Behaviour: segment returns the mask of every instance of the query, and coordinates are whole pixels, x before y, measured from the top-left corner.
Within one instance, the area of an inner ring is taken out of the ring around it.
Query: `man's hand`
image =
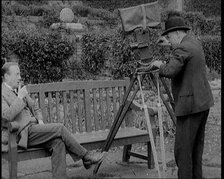
[[[164,64],[162,61],[156,60],[152,62],[150,66],[152,67],[150,68],[156,68],[154,67],[159,68],[160,68],[161,65]]]
[[[19,85],[18,92],[18,97],[22,99],[28,94],[28,92],[25,85],[24,87],[23,85],[22,89]]]

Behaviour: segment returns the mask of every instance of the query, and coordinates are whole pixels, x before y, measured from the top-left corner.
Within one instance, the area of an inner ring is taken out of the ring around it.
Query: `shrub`
[[[185,19],[187,25],[193,29],[191,30],[195,33],[194,34],[198,36],[203,35],[220,35],[221,33],[221,19],[220,17],[210,18],[206,18],[202,12],[181,12],[170,10],[162,12],[162,22],[163,22],[167,19],[168,15],[168,13],[178,14],[179,15]]]
[[[10,2],[4,1],[0,2],[2,3],[2,14],[5,15],[12,15],[14,12],[11,6]]]
[[[81,5],[75,5],[71,7],[73,8],[72,9],[75,15],[76,14],[78,16],[86,17],[90,17],[97,20],[104,20],[106,25],[110,24],[109,25],[111,24],[112,25],[116,24],[117,20],[117,16],[110,12],[103,9],[98,9],[85,6]]]
[[[82,61],[84,69],[96,75],[96,74],[100,74],[100,72],[102,72],[104,66],[105,58],[106,60],[105,55],[106,47],[105,42],[107,42],[107,38],[108,38],[105,34],[101,34],[87,33],[82,38]]]
[[[60,11],[58,12],[59,11],[50,10],[52,11],[44,12],[43,16],[43,20],[39,23],[41,23],[41,27],[42,25],[44,28],[48,28],[54,23],[59,23],[60,21]]]
[[[22,77],[26,83],[40,83],[60,81],[65,77],[66,72],[67,68],[66,63],[67,59],[74,53],[74,46],[70,43],[68,39],[62,39],[59,33],[51,32],[52,31],[47,31],[40,33],[36,31],[32,31],[28,32],[15,30],[10,32],[2,32],[2,56],[3,58],[8,48],[18,54],[21,58],[20,64],[21,68]]]
[[[82,57],[83,67],[89,72],[95,74],[99,74],[106,69],[108,69],[114,79],[118,79],[126,77],[131,77],[133,74],[137,66],[137,62],[139,59],[138,53],[134,53],[130,45],[131,43],[135,42],[135,38],[133,35],[129,35],[125,39],[120,29],[112,31],[108,31],[107,33],[97,32],[87,34],[83,36],[82,45]],[[152,30],[151,33],[149,43],[149,48],[152,53],[148,56],[160,59],[167,60],[170,51],[166,48],[158,47],[155,43],[159,35],[156,30]]]
[[[109,52],[110,54],[108,59],[109,63],[108,69],[109,68],[114,79],[117,79],[127,77],[131,77],[135,70],[137,65],[136,62],[138,58],[138,56],[134,54],[130,46],[130,44],[133,40],[130,38],[123,39],[122,34],[121,34],[118,32],[117,32],[112,35],[111,34],[110,41]]]
[[[201,39],[203,46],[204,51],[205,53],[206,63],[208,67],[209,67],[211,71],[214,70],[218,72],[219,73],[221,73],[221,40],[220,36],[203,36]]]
[[[221,16],[221,0],[185,0],[185,10],[188,11],[198,11],[203,12],[203,13],[206,17],[213,16]]]
[[[45,0],[22,0],[24,1],[19,0],[15,0],[17,3],[27,6],[35,4],[33,5],[43,5],[47,3],[47,1]]]
[[[220,35],[221,37],[221,18],[219,17],[215,17],[217,18],[211,18],[205,20],[207,21],[203,24],[202,33],[204,35]]]

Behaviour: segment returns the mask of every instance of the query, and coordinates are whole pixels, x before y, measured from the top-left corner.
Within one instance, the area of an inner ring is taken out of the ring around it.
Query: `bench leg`
[[[8,165],[9,163],[9,179],[17,179],[17,161],[9,160],[8,163],[9,161]]]
[[[147,142],[147,156],[148,160],[147,161],[148,165],[148,169],[153,169],[154,167],[154,162],[153,155],[152,151],[151,144],[150,142]]]
[[[125,162],[129,162],[130,156],[129,152],[131,151],[132,145],[125,145],[123,148],[123,154],[122,161]]]
[[[9,174],[9,179],[17,179],[17,158],[18,156],[17,151],[16,134],[17,133],[10,133],[9,136],[9,143],[8,145],[9,149],[8,154],[8,158]]]

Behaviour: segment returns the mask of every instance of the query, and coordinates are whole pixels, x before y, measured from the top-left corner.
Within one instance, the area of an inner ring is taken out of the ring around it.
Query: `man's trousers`
[[[67,150],[75,162],[77,160],[77,158],[81,158],[86,154],[87,150],[80,145],[76,140],[74,135],[68,131],[66,127],[62,124],[58,123],[53,123],[49,124],[45,124],[41,125],[37,124],[36,125],[32,125],[29,127],[28,142],[28,147],[42,147],[47,149],[51,152],[52,174],[54,179],[62,179],[66,178],[66,152]]]
[[[177,117],[176,130],[175,145],[174,150],[175,158],[178,169],[178,178],[194,179],[198,178],[202,178],[202,157],[204,145],[205,127],[209,112],[209,110],[185,116],[183,116]]]

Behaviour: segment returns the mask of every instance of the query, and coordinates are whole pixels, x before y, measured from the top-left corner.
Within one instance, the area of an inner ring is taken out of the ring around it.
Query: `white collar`
[[[11,86],[10,86],[5,82],[4,81],[5,86],[9,88],[10,90],[14,91]]]

